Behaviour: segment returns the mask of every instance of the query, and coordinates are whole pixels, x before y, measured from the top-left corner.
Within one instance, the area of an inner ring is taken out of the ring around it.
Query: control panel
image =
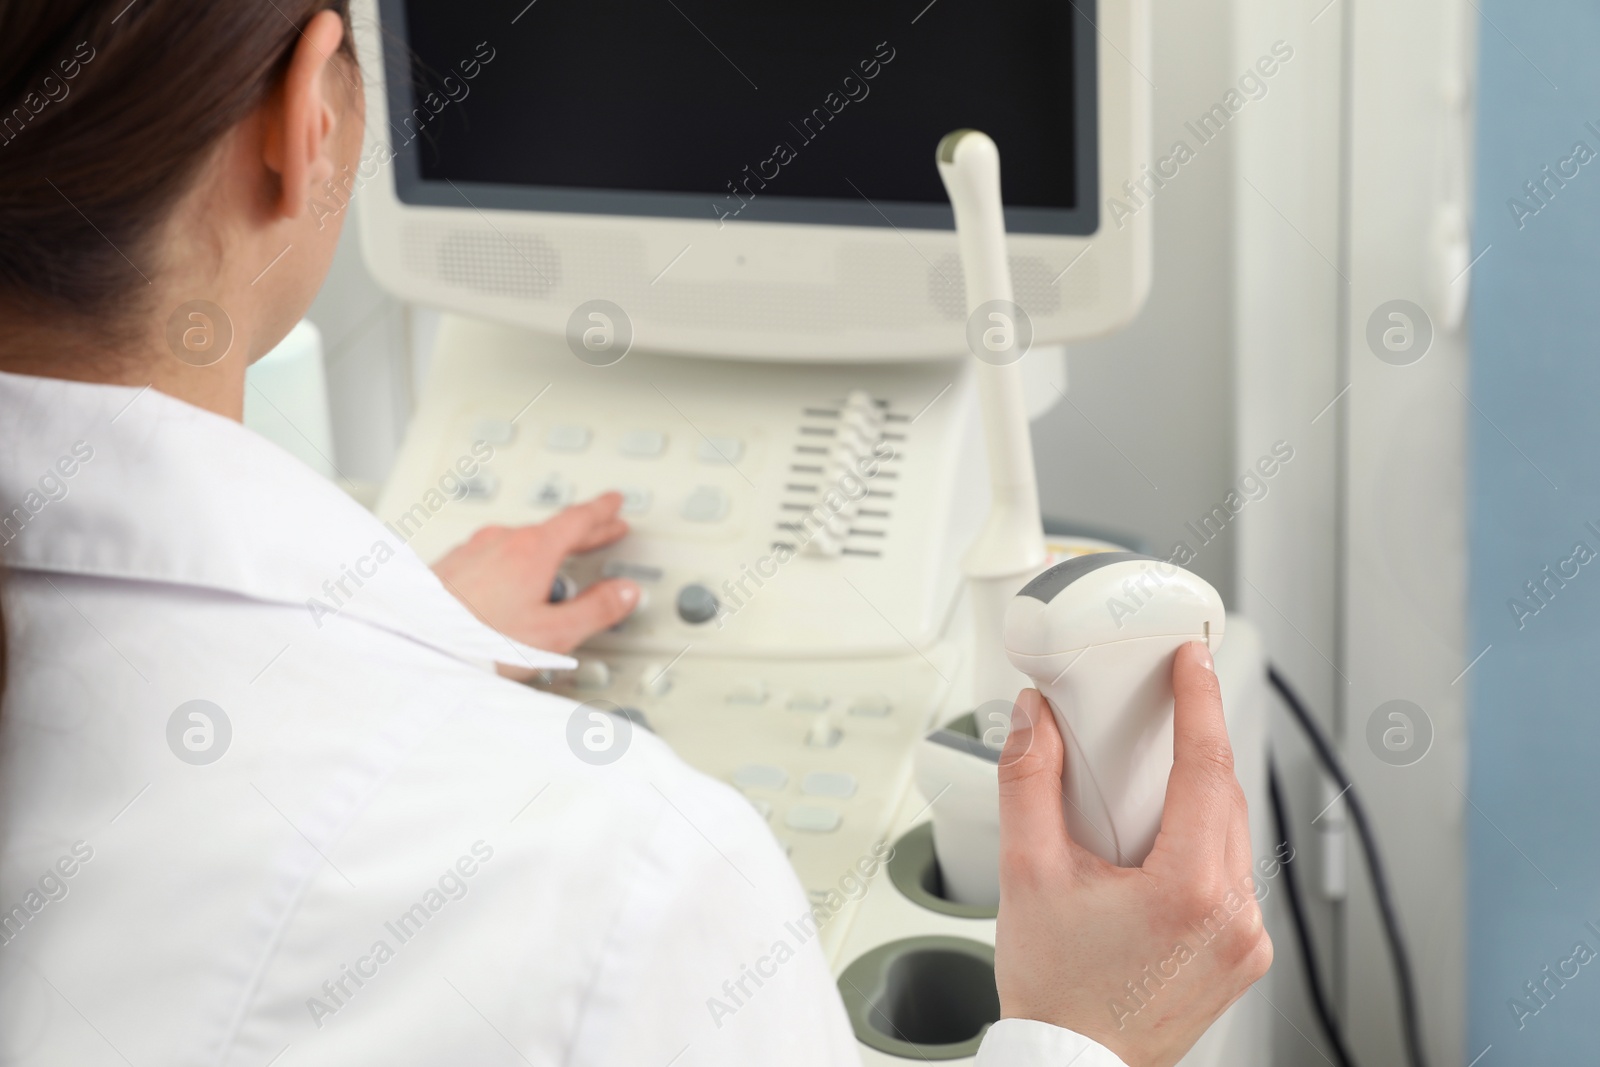
[[[601,368],[578,360],[562,342],[491,324],[451,317],[446,319],[421,404],[376,512],[425,559],[436,558],[483,526],[542,522],[567,505],[612,489],[623,494],[631,534],[618,544],[573,558],[563,576],[572,592],[604,576],[632,577],[644,590],[644,602],[626,624],[592,642],[597,651],[677,654],[692,644],[696,653],[786,657],[898,655],[933,645],[944,630],[958,586],[961,559],[986,506],[974,391],[967,361],[838,366],[718,362],[638,354]]]

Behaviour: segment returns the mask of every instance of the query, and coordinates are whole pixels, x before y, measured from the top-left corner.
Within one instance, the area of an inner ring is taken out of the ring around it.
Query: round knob
[[[673,678],[669,671],[669,665],[656,663],[646,663],[641,670],[638,687],[641,694],[657,698],[665,696],[672,688]]]
[[[679,615],[685,622],[698,625],[709,621],[716,617],[720,605],[714,593],[704,585],[697,583],[684,586],[680,591],[677,600],[677,610]]]

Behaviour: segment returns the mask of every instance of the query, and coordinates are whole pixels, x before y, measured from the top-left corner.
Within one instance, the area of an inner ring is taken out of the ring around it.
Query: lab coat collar
[[[573,660],[511,641],[474,617],[400,538],[336,486],[244,426],[154,390],[0,373],[0,560],[11,569],[169,583],[227,592],[259,600],[302,607],[309,633],[338,617],[359,619],[475,663],[504,662],[540,668],[571,668]]]

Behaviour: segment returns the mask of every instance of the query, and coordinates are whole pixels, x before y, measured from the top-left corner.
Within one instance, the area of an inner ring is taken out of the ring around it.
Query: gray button
[[[808,805],[793,805],[788,811],[785,817],[785,823],[790,829],[818,833],[832,832],[838,828],[842,820],[839,812],[832,809]]]
[[[480,419],[473,424],[472,439],[498,445],[510,444],[515,438],[515,425],[508,420],[492,419]]]
[[[489,499],[498,491],[499,481],[496,477],[489,475],[480,475],[462,480],[465,497],[476,499]]]
[[[589,447],[589,426],[552,426],[544,439],[545,446],[561,453],[579,453]]]
[[[626,578],[639,582],[657,582],[663,577],[662,569],[650,565],[618,560],[609,560],[602,566],[602,576],[608,578]]]
[[[579,425],[557,425],[550,428],[546,437],[546,446],[553,450],[565,452],[578,452],[584,450],[590,442],[591,432],[587,426]]]
[[[758,680],[740,684],[728,692],[726,699],[729,704],[758,705],[765,703],[768,696],[766,684]]]
[[[648,510],[652,500],[652,494],[650,490],[642,487],[626,487],[620,490],[623,497],[621,509],[623,514],[639,514]]]
[[[853,797],[857,789],[857,780],[854,775],[848,773],[822,772],[812,772],[805,775],[802,781],[801,790],[805,795],[847,799]]]
[[[635,457],[653,457],[661,454],[664,450],[667,436],[659,430],[639,429],[626,432],[621,439],[619,450],[623,455]]]
[[[859,696],[850,704],[849,711],[851,715],[867,717],[887,717],[893,708],[890,702],[883,694],[872,693]]]
[[[763,764],[746,764],[735,771],[732,780],[735,785],[741,789],[782,790],[788,782],[788,773],[781,767]]]
[[[704,437],[700,443],[696,452],[701,462],[735,465],[744,455],[744,443],[741,439],[733,437]]]
[[[713,486],[700,486],[693,490],[683,505],[682,514],[684,519],[695,522],[713,522],[721,520],[728,512],[728,499],[720,488]]]
[[[564,507],[573,497],[572,486],[558,476],[550,476],[535,485],[530,495],[530,501],[534,506],[548,508]]]
[[[685,622],[698,625],[709,621],[716,617],[720,605],[712,591],[703,585],[696,583],[685,586],[681,589],[677,598],[677,610],[679,615]]]

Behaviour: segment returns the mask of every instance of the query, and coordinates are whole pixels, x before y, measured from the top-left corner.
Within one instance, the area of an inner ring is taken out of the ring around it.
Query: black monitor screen
[[[383,0],[391,117],[388,141],[398,153],[398,193],[408,203],[790,222],[949,227],[950,213],[933,159],[940,137],[960,127],[981,128],[999,143],[1008,223],[1020,231],[1081,234],[1096,230],[1095,60],[1092,0],[767,0],[755,3],[720,0]]]

